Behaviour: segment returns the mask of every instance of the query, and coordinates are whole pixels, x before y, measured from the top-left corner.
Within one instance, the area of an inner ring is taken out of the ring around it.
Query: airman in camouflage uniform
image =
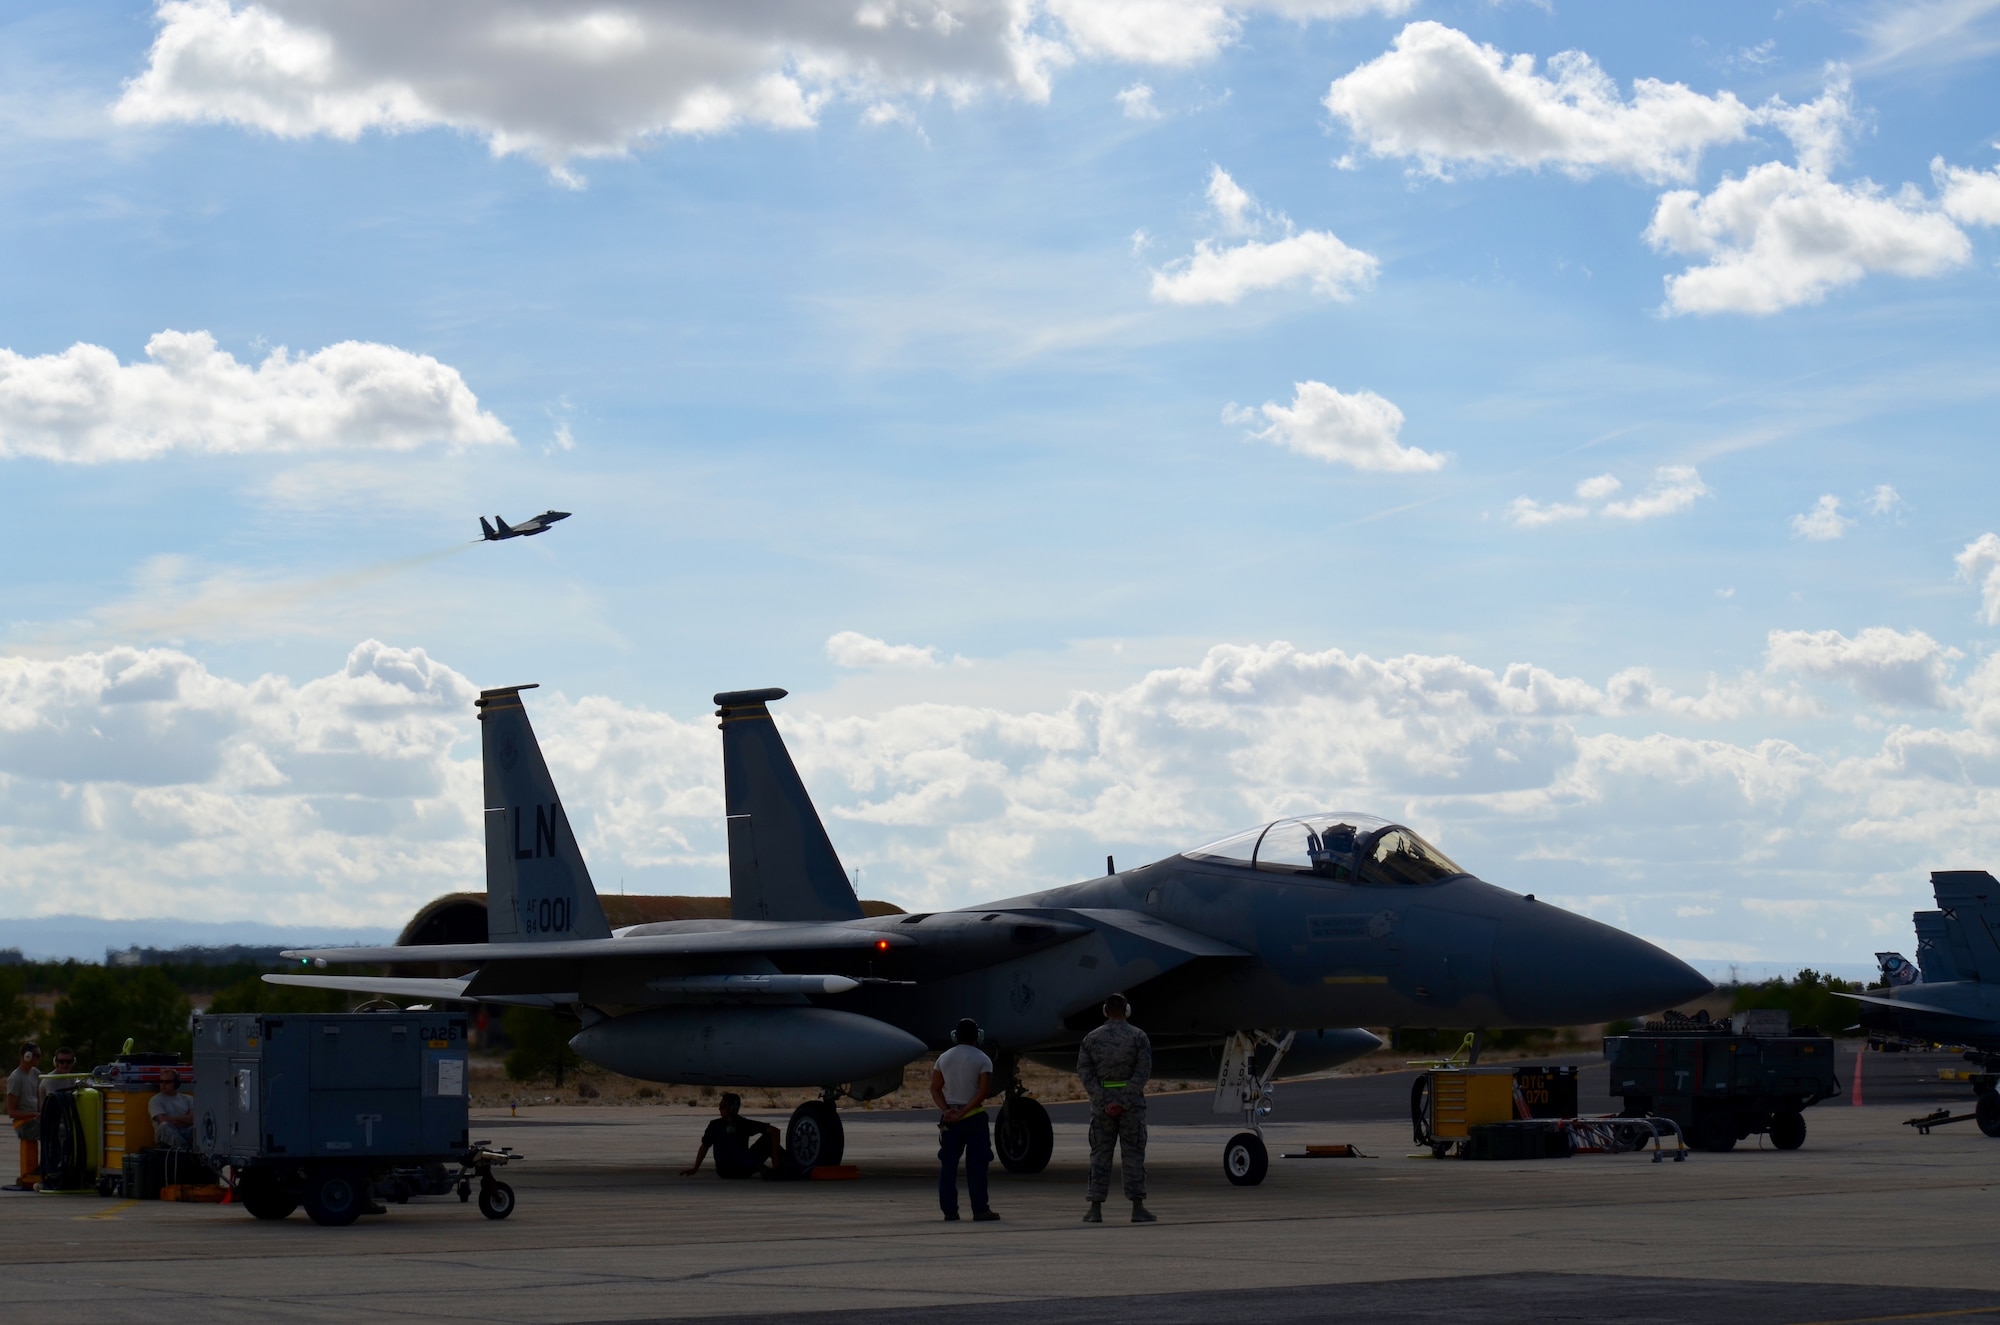
[[[1133,1207],[1132,1223],[1154,1222],[1157,1218],[1144,1207],[1146,1134],[1144,1089],[1153,1069],[1150,1042],[1145,1033],[1128,1022],[1129,1004],[1122,994],[1112,994],[1103,1007],[1107,1021],[1084,1037],[1079,1049],[1077,1073],[1091,1101],[1089,1206],[1083,1222],[1102,1222],[1101,1204],[1108,1194],[1114,1148],[1122,1146],[1123,1188]]]

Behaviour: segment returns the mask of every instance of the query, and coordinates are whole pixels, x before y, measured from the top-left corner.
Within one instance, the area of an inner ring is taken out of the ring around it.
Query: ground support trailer
[[[302,1205],[316,1224],[349,1225],[363,1213],[379,1212],[375,1194],[407,1200],[413,1173],[430,1177],[420,1191],[453,1190],[465,1201],[477,1182],[481,1213],[498,1220],[513,1212],[513,1190],[493,1173],[513,1155],[469,1142],[467,1020],[463,1014],[415,1011],[320,1015],[239,1014],[198,1017],[194,1028],[195,1069],[205,1086],[196,1105],[196,1144],[210,1163],[229,1172],[236,1199],[257,1219],[283,1219]]]
[[[1753,1134],[1766,1133],[1777,1150],[1798,1149],[1806,1140],[1804,1109],[1839,1092],[1832,1038],[1813,1034],[1736,1034],[1729,1018],[1714,1022],[1679,1018],[1648,1024],[1644,1031],[1604,1039],[1611,1095],[1622,1097],[1626,1116],[1655,1115],[1676,1121],[1696,1149],[1723,1152]]]

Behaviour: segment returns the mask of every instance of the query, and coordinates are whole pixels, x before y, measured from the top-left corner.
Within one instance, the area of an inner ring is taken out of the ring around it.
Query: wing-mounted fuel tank
[[[820,1007],[716,1006],[657,1008],[599,1021],[571,1039],[571,1047],[584,1057],[611,1070],[645,1080],[717,1086],[806,1087],[836,1086],[895,1074],[927,1048],[918,1038],[888,1023],[855,1013]]]

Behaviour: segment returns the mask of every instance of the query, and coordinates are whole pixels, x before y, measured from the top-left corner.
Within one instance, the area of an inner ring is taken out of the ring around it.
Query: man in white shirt
[[[161,1090],[153,1096],[149,1104],[148,1112],[154,1126],[156,1144],[164,1149],[183,1150],[191,1148],[193,1139],[192,1098],[180,1092],[179,1072],[170,1067],[161,1074]]]
[[[993,1061],[977,1046],[982,1034],[976,1020],[962,1019],[954,1030],[954,1045],[938,1056],[930,1080],[931,1095],[940,1112],[939,1197],[945,1221],[959,1221],[957,1171],[961,1153],[965,1161],[967,1185],[975,1222],[994,1222],[1001,1217],[988,1206],[988,1168],[992,1159],[990,1131],[984,1103],[991,1090]]]

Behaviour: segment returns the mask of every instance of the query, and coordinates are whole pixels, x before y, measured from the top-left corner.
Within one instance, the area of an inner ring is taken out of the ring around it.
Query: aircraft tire
[[[1799,1149],[1805,1142],[1807,1131],[1807,1124],[1801,1113],[1787,1109],[1774,1114],[1770,1120],[1767,1132],[1772,1145],[1778,1150],[1789,1151]]]
[[[478,1206],[482,1215],[491,1220],[505,1220],[515,1209],[515,1196],[510,1184],[495,1181],[488,1184],[482,1185],[478,1199]]]
[[[844,1151],[844,1128],[836,1108],[825,1100],[809,1100],[798,1107],[791,1116],[786,1132],[786,1149],[794,1164],[802,1170],[841,1164]]]
[[[1230,1183],[1237,1186],[1253,1186],[1261,1184],[1267,1174],[1269,1165],[1268,1151],[1261,1137],[1251,1131],[1234,1135],[1225,1146],[1223,1161],[1225,1175]]]
[[[359,1172],[342,1167],[327,1167],[315,1171],[308,1177],[302,1202],[313,1223],[328,1227],[340,1227],[354,1224],[368,1202],[366,1178]]]
[[[2000,1137],[2000,1095],[1989,1092],[1978,1095],[1975,1105],[1975,1120],[1982,1133],[1990,1137]]]
[[[1027,1175],[1042,1172],[1051,1160],[1054,1142],[1052,1123],[1045,1108],[1036,1100],[1022,1096],[1006,1102],[996,1116],[994,1128],[994,1150],[1008,1172]]]

